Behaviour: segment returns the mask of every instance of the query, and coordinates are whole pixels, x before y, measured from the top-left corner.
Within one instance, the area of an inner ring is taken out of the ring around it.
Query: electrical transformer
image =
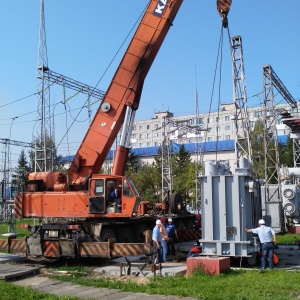
[[[251,175],[252,168],[247,159],[241,158],[239,162],[239,167],[232,173],[228,163],[223,163],[219,161],[205,161],[205,174],[200,177],[201,181],[202,217],[202,238],[200,241],[202,245],[202,255],[240,257],[251,257],[258,251],[259,245],[258,238],[251,233],[245,232],[244,228],[256,228],[261,215],[261,199],[259,182]]]

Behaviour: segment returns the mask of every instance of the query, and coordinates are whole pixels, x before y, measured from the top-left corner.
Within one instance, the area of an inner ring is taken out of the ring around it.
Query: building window
[[[254,112],[254,117],[258,118],[262,117],[262,111],[258,111]]]
[[[139,139],[143,139],[144,138],[142,133],[141,135],[140,133],[139,138]]]
[[[159,146],[159,144],[160,143],[156,142],[155,141],[154,146]]]
[[[155,130],[158,128],[158,124],[154,124],[153,127]]]
[[[203,118],[196,118],[195,121],[195,125],[203,124]]]
[[[131,137],[133,139],[137,138],[136,137],[136,134],[132,134]]]
[[[226,131],[229,131],[230,129],[230,125],[226,125],[225,128]]]
[[[154,135],[155,138],[158,138],[159,137],[159,133],[157,132],[155,132]]]
[[[221,131],[221,127],[219,126],[217,126],[216,129],[216,133],[220,132]]]
[[[230,117],[229,116],[225,116],[225,121],[229,121],[230,119]]]
[[[136,146],[136,143],[132,143],[131,146],[133,148],[137,147]]]
[[[254,128],[255,124],[255,122],[251,121],[250,122],[250,128]]]
[[[139,131],[142,131],[143,129],[143,125],[139,125]]]
[[[150,130],[150,125],[146,125],[146,129],[149,130]]]
[[[139,147],[142,148],[143,147],[143,143],[139,143]]]
[[[213,141],[212,140],[212,137],[208,137],[207,140],[209,142]]]
[[[230,138],[231,140],[230,135],[226,135],[225,139],[228,140],[230,140]]]
[[[149,142],[147,142],[147,147],[150,147],[151,145],[151,143]]]
[[[137,130],[136,129],[136,125],[134,124],[132,128],[133,131]]]
[[[151,134],[149,132],[147,135],[147,139],[150,139],[151,138]]]

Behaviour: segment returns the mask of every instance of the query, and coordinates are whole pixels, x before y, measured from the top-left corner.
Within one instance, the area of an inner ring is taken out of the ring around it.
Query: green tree
[[[278,143],[279,149],[279,156],[280,164],[289,167],[294,167],[294,163],[293,146],[293,139],[290,138],[290,134],[287,139],[287,143],[285,144]]]
[[[177,192],[183,195],[185,200],[188,204],[193,196],[195,189],[195,165],[191,161],[191,156],[186,150],[184,145],[181,145],[177,154],[174,154],[173,159],[173,189]]]
[[[137,172],[139,168],[138,164],[138,160],[136,155],[134,153],[131,147],[129,149],[127,160],[126,169],[125,169],[127,176],[131,176],[131,174],[133,174]]]
[[[18,159],[18,165],[13,174],[12,175],[12,186],[18,190],[19,191],[25,191],[26,183],[28,179],[28,172],[32,171],[31,170],[31,168],[29,167],[27,159],[24,150],[22,150]]]
[[[154,163],[152,164],[144,164],[140,167],[138,169],[136,173],[130,174],[133,179],[140,194],[142,201],[150,201],[153,205],[153,203],[158,201],[159,199],[160,192],[161,188],[161,174],[158,170]]]
[[[252,148],[253,162],[253,166],[254,172],[258,178],[263,178],[265,177],[264,152],[264,125],[263,121],[260,119],[256,121],[254,128],[250,133],[250,139]]]
[[[64,170],[63,167],[63,163],[61,162],[61,158],[62,156],[57,154],[57,150],[55,145],[55,141],[47,134],[46,135],[46,145],[47,167],[48,171],[60,171]],[[41,151],[44,147],[44,141],[39,139],[37,139],[32,142],[32,144],[37,146],[36,152],[37,154],[38,159],[38,163],[40,170],[36,170],[39,171],[44,171],[44,167],[45,168],[43,159],[41,159],[40,154],[41,156]],[[31,150],[29,153],[32,169],[34,169],[36,156],[35,158],[35,150]]]

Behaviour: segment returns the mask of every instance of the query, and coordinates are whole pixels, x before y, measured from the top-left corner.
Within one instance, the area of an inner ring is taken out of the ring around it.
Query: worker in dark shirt
[[[188,253],[187,257],[195,257],[200,256],[200,255],[202,252],[202,246],[201,246],[199,241],[197,239],[196,243],[197,245],[192,248]]]
[[[178,238],[176,230],[176,226],[173,223],[173,221],[171,217],[169,217],[168,220],[168,224],[165,225],[166,230],[168,235],[168,253],[172,255],[175,255],[175,250],[174,241],[175,237],[177,240]]]

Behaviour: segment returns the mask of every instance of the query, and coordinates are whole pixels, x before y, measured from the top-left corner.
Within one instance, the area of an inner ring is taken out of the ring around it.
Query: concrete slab
[[[23,261],[27,260],[27,257],[25,256],[17,255],[6,253],[0,253],[0,264],[1,264],[14,261],[18,262],[19,261]]]
[[[14,284],[20,286],[29,286],[35,288],[35,286],[37,286],[49,280],[48,277],[36,276],[35,277],[31,277],[22,279],[20,280],[14,281]]]
[[[39,268],[37,267],[31,267],[19,265],[4,264],[0,264],[0,280],[4,280],[17,279],[15,278],[31,275],[31,276],[35,275],[39,272]]]
[[[177,274],[185,274],[187,269],[186,264],[185,262],[168,262],[160,264],[162,265],[162,267],[161,272],[162,276],[173,276]],[[123,275],[127,275],[127,272],[128,266],[124,264],[122,268],[122,272],[120,269],[120,265],[106,265],[108,266],[100,267],[93,270],[102,274],[104,274],[118,276]],[[146,266],[141,272],[138,268],[139,267],[135,267],[133,262],[132,261],[131,270],[131,275],[139,276],[143,276],[147,277],[154,276],[153,272],[151,270],[150,265]],[[158,275],[160,270],[156,270],[156,275]],[[144,274],[139,274],[142,272]]]
[[[84,299],[89,298],[93,299],[110,300],[138,300],[142,299],[161,300],[195,300],[195,298],[187,297],[185,298],[173,296],[155,295],[146,294],[142,293],[137,293],[123,292],[116,289],[98,288],[82,286],[74,284],[67,282],[61,282],[57,280],[52,280],[47,277],[43,276],[37,276],[33,278],[26,278],[18,280],[12,283],[19,286],[24,286],[33,288],[37,290],[42,291],[60,296],[74,296],[80,299]]]

